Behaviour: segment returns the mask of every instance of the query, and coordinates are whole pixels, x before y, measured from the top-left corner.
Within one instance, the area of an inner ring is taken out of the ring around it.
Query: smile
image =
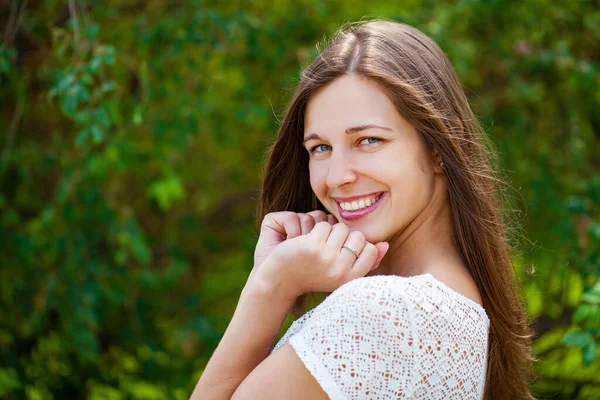
[[[385,192],[376,195],[354,200],[351,202],[336,202],[341,216],[344,220],[357,220],[367,215],[376,209],[381,202],[381,199],[385,196]]]

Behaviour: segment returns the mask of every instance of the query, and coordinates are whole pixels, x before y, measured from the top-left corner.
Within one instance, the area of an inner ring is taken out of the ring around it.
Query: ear
[[[437,147],[432,150],[432,156],[433,170],[436,175],[439,175],[444,173],[443,166],[443,160],[442,160],[438,150],[437,151]]]

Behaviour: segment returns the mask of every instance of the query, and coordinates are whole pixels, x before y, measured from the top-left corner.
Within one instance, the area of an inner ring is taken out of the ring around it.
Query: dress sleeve
[[[404,398],[418,379],[414,377],[418,355],[413,334],[412,312],[410,303],[403,298],[402,292],[385,280],[369,277],[354,280],[341,287],[333,293],[307,316],[300,327],[296,327],[288,337],[284,337],[275,349],[289,339],[290,344],[309,371],[332,400],[381,398],[390,399]]]

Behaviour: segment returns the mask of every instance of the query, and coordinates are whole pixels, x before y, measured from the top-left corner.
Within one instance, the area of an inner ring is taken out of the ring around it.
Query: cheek
[[[431,187],[432,175],[426,170],[424,170],[419,159],[411,155],[388,158],[383,162],[372,162],[369,168],[369,175],[373,177],[377,177],[379,181],[387,186],[391,192],[393,201],[392,205],[396,207],[400,206],[404,209],[414,206],[420,206],[423,200],[427,198]]]
[[[402,206],[410,215],[420,212],[429,202],[433,193],[433,184],[434,176],[426,170],[424,171],[422,165],[414,160],[410,165],[406,165],[401,174],[396,177],[396,194],[400,197],[395,197],[400,201],[396,204]]]
[[[309,164],[309,171],[311,188],[319,200],[323,201],[322,200],[326,192],[326,173],[323,169],[318,167],[313,164]]]

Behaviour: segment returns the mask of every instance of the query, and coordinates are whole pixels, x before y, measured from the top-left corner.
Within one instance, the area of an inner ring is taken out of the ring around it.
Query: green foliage
[[[358,2],[254,1],[239,9],[237,3],[204,1],[94,2],[13,2],[0,52],[0,123],[4,136],[0,146],[0,392],[1,398],[60,399],[64,398],[121,399],[187,398],[229,321],[251,267],[256,235],[253,222],[262,158],[300,71],[316,53],[314,44],[343,24],[367,16],[381,16],[413,24],[434,38],[451,58],[473,104],[495,144],[514,187],[523,195],[507,193],[513,208],[524,211],[524,231],[532,243],[515,256],[536,338],[535,393],[558,398],[599,398],[600,364],[596,355],[600,338],[600,145],[600,12],[593,2],[479,1],[432,2],[427,0]],[[535,274],[524,273],[534,265]]]
[[[0,44],[0,74],[8,74],[13,66],[14,59],[16,55],[16,52],[14,48],[6,47]]]

